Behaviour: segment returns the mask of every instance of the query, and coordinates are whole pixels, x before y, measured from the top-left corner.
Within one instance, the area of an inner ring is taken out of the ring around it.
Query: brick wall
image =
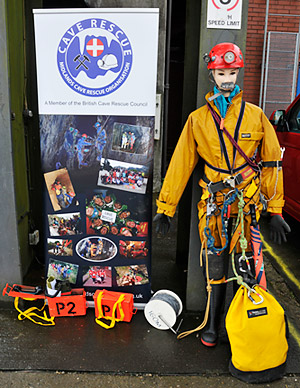
[[[259,100],[261,73],[261,69],[263,49],[266,8],[266,0],[249,0],[248,15],[248,23],[246,47],[245,60],[244,93],[245,100],[258,105]],[[300,17],[288,16],[269,16],[268,25],[268,31],[293,32],[299,32],[299,27]],[[269,5],[269,14],[281,14],[300,15],[300,1],[290,0],[270,0]]]

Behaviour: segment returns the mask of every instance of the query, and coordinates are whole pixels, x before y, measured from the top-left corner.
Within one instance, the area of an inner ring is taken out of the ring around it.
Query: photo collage
[[[45,182],[45,229],[46,276],[71,283],[72,287],[84,287],[87,293],[87,299],[91,300],[96,290],[106,288],[116,291],[129,292],[137,295],[141,303],[149,301],[151,289],[151,229],[154,117],[142,116],[100,116],[40,115],[41,159]]]

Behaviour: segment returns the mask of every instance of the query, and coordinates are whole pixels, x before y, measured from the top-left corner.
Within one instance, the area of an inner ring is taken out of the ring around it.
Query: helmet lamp
[[[227,51],[224,55],[224,59],[225,63],[230,64],[234,62],[236,57],[234,53],[235,52],[229,51]]]
[[[209,54],[205,53],[203,57],[204,62],[207,64],[211,61],[210,56],[209,58]]]

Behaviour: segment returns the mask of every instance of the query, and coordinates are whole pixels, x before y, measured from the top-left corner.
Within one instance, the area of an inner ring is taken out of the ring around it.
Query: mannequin
[[[251,221],[250,208],[255,209],[254,217],[258,220],[264,206],[271,215],[270,227],[272,241],[279,243],[286,240],[286,233],[290,232],[290,226],[282,219],[283,195],[283,184],[280,147],[275,131],[267,118],[259,107],[242,101],[242,92],[236,83],[240,68],[244,67],[243,54],[237,45],[230,43],[221,43],[212,48],[209,54],[205,54],[204,59],[207,64],[210,79],[214,84],[214,90],[206,95],[207,104],[201,107],[190,114],[182,132],[169,165],[157,203],[157,213],[154,219],[157,231],[164,234],[168,232],[172,218],[185,187],[199,159],[204,161],[204,173],[198,184],[202,187],[202,196],[198,204],[199,230],[201,244],[208,243],[208,263],[204,266],[205,276],[209,275],[211,290],[210,305],[208,322],[201,334],[201,342],[206,346],[216,346],[218,338],[218,327],[225,294],[228,257],[228,252],[234,252],[238,264],[242,249],[237,242],[241,231],[236,225],[238,213],[238,199],[233,196],[237,191],[245,203],[243,208],[245,236],[247,240],[246,255],[251,262],[250,227]],[[255,273],[252,262],[249,276],[255,282]],[[221,215],[223,206],[230,202],[225,215]]]

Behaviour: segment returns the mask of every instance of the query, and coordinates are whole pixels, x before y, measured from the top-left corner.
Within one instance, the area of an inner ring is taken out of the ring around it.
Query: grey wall
[[[7,282],[21,282],[21,275],[19,245],[18,239],[16,207],[14,188],[14,175],[12,153],[11,122],[10,105],[8,63],[6,21],[5,0],[0,0],[0,72],[0,153],[1,157],[0,170],[0,197],[1,201],[0,206],[0,266],[1,270],[0,281],[0,287],[1,293],[0,300],[5,299],[2,296],[2,290]]]

